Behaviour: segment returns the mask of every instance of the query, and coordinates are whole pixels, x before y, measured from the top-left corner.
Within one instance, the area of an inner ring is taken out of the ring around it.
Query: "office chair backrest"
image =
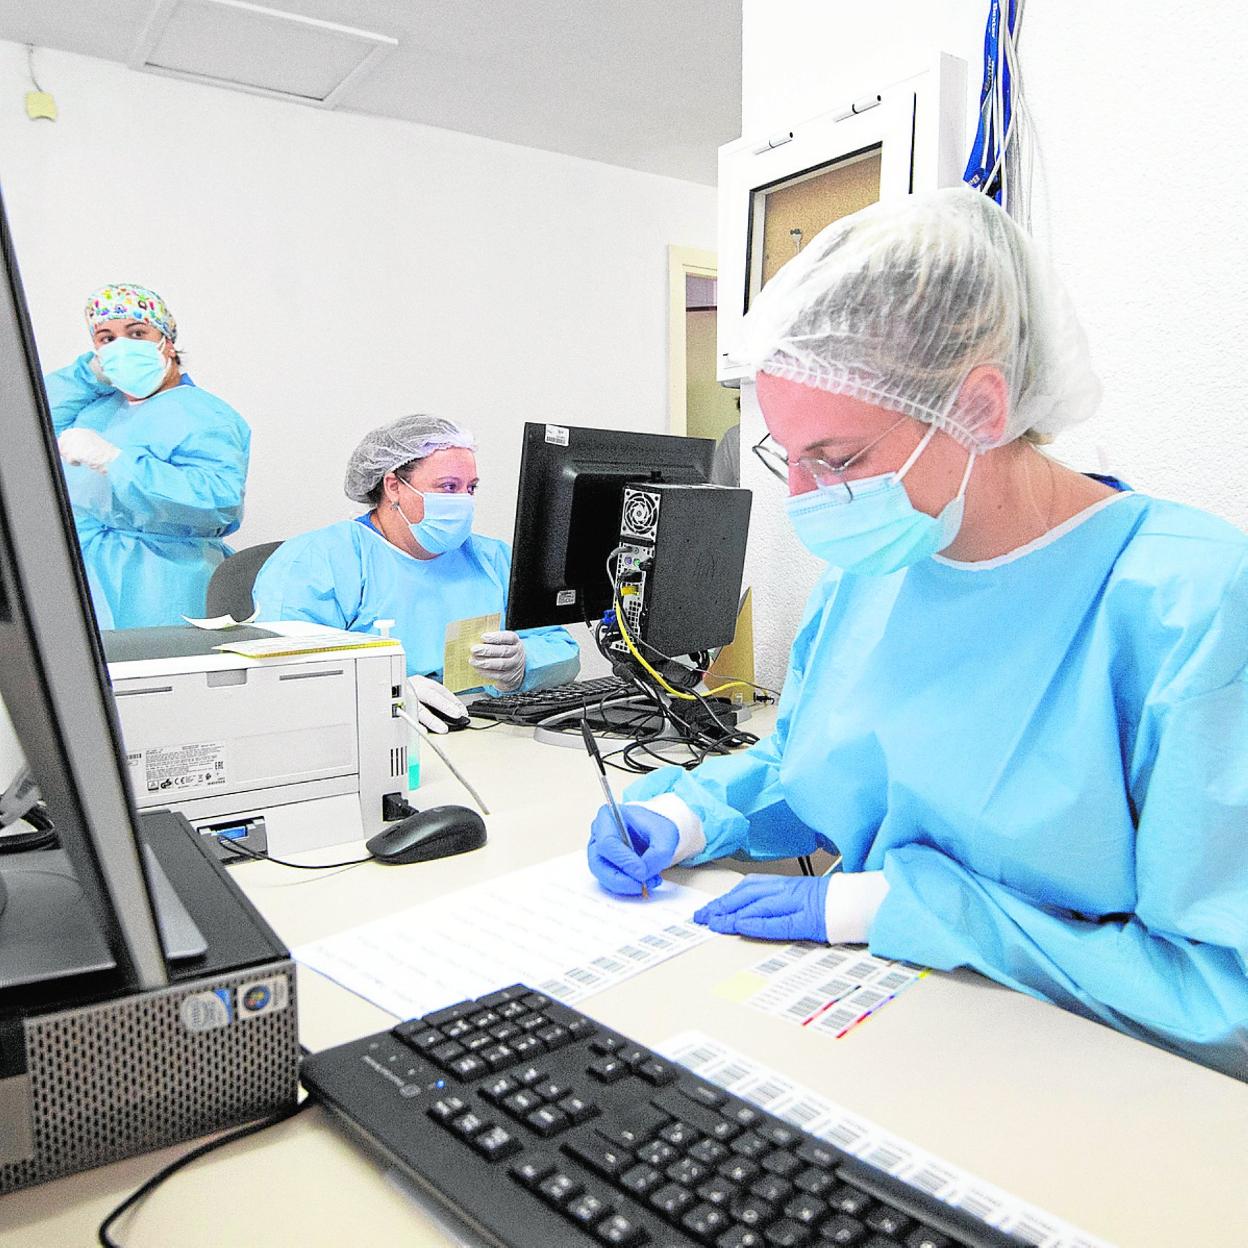
[[[228,614],[238,621],[244,620],[253,613],[252,589],[261,567],[282,543],[276,541],[256,545],[243,549],[228,557],[214,570],[206,590],[205,615],[210,618]]]

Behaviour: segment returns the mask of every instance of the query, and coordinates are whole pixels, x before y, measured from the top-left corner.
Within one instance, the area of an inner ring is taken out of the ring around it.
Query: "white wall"
[[[80,313],[88,290],[111,280],[138,280],[164,295],[178,319],[187,367],[198,382],[239,408],[255,435],[246,516],[235,546],[283,537],[357,512],[340,492],[345,458],[364,430],[407,412],[427,410],[462,421],[481,442],[480,530],[510,539],[521,428],[525,419],[652,430],[666,428],[667,245],[714,247],[715,189],[408,123],[331,113],[136,73],[105,61],[40,50],[40,79],[61,107],[57,123],[27,121],[20,106],[27,85],[24,47],[0,42],[0,173],[44,368],[58,367],[89,346]]]
[[[1028,4],[1021,39],[1022,66],[1044,161],[1034,197],[1035,235],[1046,244],[1074,299],[1106,391],[1099,414],[1087,425],[1062,437],[1054,450],[1067,461],[1092,470],[1105,463],[1139,489],[1200,505],[1248,529],[1248,441],[1242,432],[1248,243],[1240,221],[1248,195],[1241,129],[1248,102],[1238,51],[1248,44],[1248,10],[1225,0],[1205,4],[1197,18],[1185,10],[1104,0],[1095,6]],[[743,0],[743,113],[745,134],[764,133],[858,95],[894,56],[901,60],[939,47],[968,62],[968,144],[974,128],[987,0],[880,0],[868,7],[813,0]],[[747,463],[744,483],[756,489],[749,570],[755,585],[760,679],[780,679],[804,597],[820,568],[795,542],[783,516],[780,485]],[[764,428],[755,408],[743,424],[743,447],[760,437]]]

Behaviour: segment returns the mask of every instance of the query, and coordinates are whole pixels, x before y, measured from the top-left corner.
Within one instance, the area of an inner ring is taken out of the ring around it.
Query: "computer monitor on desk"
[[[608,555],[619,545],[621,512],[625,486],[630,483],[699,484],[709,482],[714,448],[712,440],[637,432],[529,423],[525,424],[508,603],[508,626],[515,629],[598,620],[611,604],[611,587],[606,570]]]

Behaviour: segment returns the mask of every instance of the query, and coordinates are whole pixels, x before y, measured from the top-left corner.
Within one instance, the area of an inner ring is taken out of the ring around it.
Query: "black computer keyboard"
[[[939,1248],[1017,1245],[1013,1239],[776,1118],[541,993],[516,985],[304,1059],[302,1083],[371,1147],[448,1207],[490,1244],[521,1248],[593,1245],[725,1248]]]
[[[531,725],[562,711],[592,708],[603,702],[633,695],[638,691],[628,682],[613,676],[564,684],[550,688],[476,699],[466,708],[473,716]]]

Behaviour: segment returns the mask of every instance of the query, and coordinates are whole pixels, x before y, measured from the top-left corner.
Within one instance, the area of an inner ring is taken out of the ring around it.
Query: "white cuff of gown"
[[[889,884],[882,869],[854,873],[836,872],[830,876],[825,903],[825,916],[828,942],[832,944],[851,943],[855,944],[866,943],[870,926],[889,889]]]
[[[700,818],[679,796],[669,792],[628,804],[644,807],[671,820],[678,829],[679,838],[672,865],[676,865],[702,851],[707,845]]]

